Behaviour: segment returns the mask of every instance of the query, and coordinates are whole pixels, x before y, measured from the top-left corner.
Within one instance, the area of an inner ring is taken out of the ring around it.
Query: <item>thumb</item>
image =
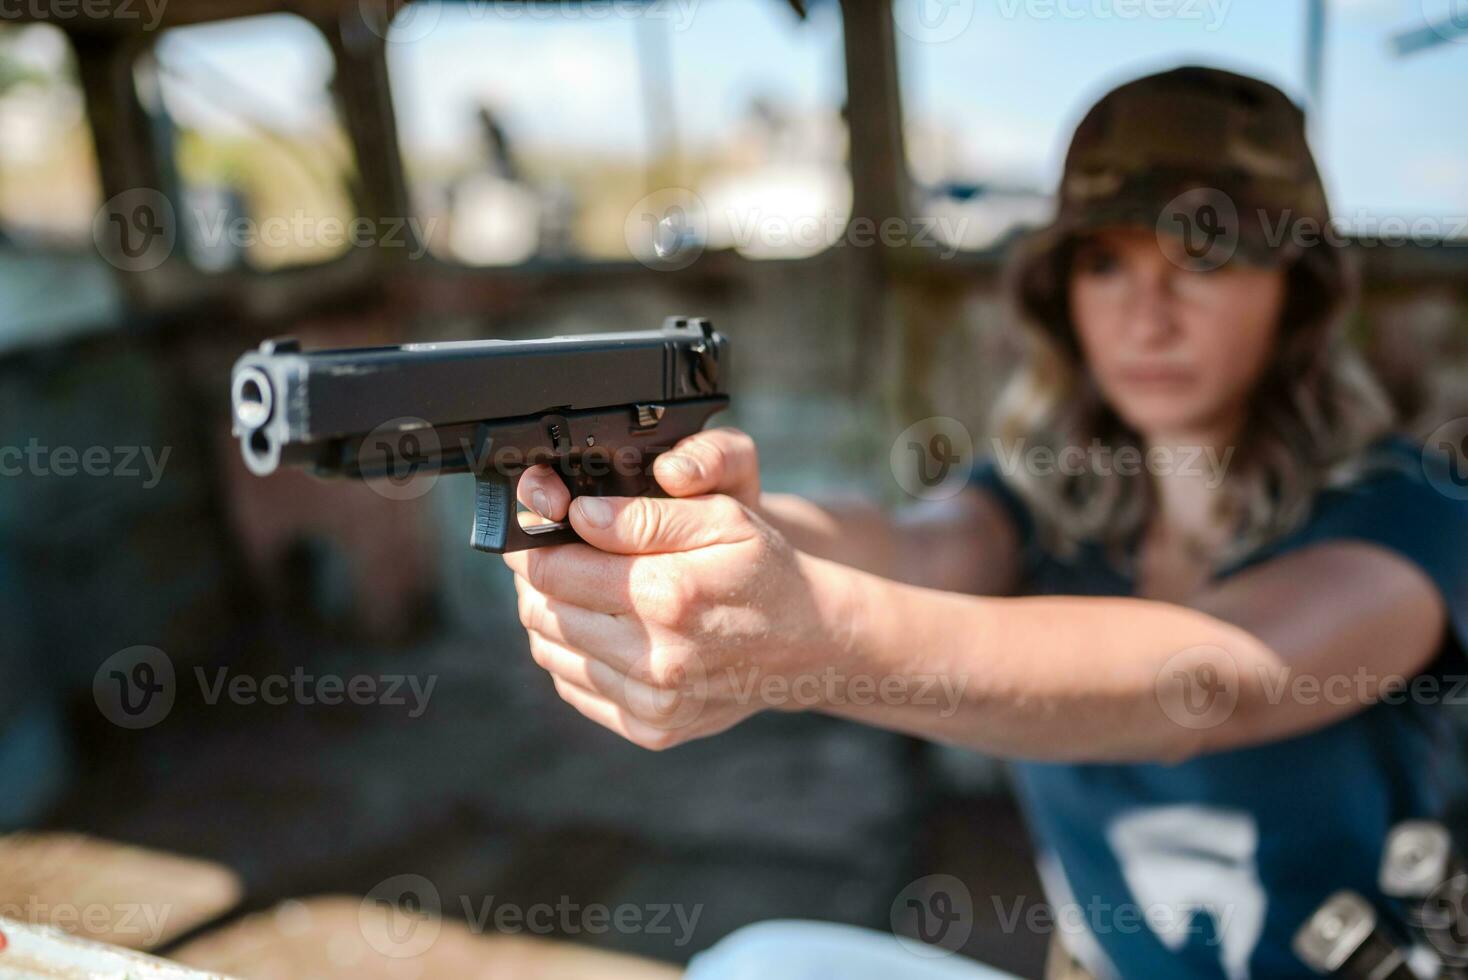
[[[648,554],[689,551],[709,546],[746,540],[756,533],[755,525],[744,507],[728,496],[717,495],[676,499],[641,497],[576,497],[568,513],[572,526],[585,542],[603,551],[621,554]]]

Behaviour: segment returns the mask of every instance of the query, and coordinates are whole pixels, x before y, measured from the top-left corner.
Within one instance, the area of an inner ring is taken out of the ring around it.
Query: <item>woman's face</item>
[[[1151,441],[1215,437],[1242,421],[1245,404],[1273,352],[1285,295],[1284,270],[1231,264],[1210,272],[1185,269],[1180,244],[1175,257],[1165,250],[1171,242],[1145,229],[1120,228],[1100,231],[1077,248],[1069,279],[1070,311],[1087,364],[1107,402],[1130,427]]]

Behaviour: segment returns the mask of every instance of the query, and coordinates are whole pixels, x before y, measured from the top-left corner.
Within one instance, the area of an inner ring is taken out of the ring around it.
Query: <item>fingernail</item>
[[[551,517],[548,499],[544,491],[537,489],[532,492],[531,501],[532,508],[541,516],[550,519]]]
[[[697,464],[687,456],[679,455],[674,455],[669,457],[665,465],[671,472],[671,475],[680,480],[686,482],[697,476],[698,470]]]
[[[595,497],[580,497],[576,501],[583,519],[593,527],[604,528],[609,526],[612,520],[612,507],[605,501]]]

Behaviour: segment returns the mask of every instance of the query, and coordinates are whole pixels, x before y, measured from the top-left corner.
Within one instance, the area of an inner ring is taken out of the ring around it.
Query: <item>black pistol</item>
[[[1444,965],[1439,980],[1460,980],[1468,976],[1468,875],[1468,869],[1454,848],[1450,833],[1445,826],[1431,821],[1409,820],[1393,826],[1384,849],[1379,881],[1383,893],[1404,903],[1406,920],[1417,936],[1425,940]]]
[[[306,466],[319,475],[400,481],[422,474],[472,473],[478,483],[470,544],[480,551],[502,553],[580,540],[568,522],[521,523],[515,490],[528,466],[549,463],[573,495],[662,495],[650,470],[655,457],[702,428],[710,416],[727,406],[728,342],[706,319],[672,316],[661,329],[519,341],[487,340],[303,352],[295,341],[269,341],[237,360],[232,372],[233,425],[247,468],[264,477],[283,465]]]
[[[1348,980],[1416,980],[1416,975],[1408,964],[1408,955],[1380,927],[1375,909],[1358,893],[1340,890],[1328,898],[1296,932],[1293,942],[1294,953],[1316,973]]]

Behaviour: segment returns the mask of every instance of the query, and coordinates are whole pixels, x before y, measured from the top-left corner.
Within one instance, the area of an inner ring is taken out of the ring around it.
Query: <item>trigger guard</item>
[[[500,554],[581,540],[568,522],[548,525],[529,531],[519,525],[517,491],[520,473],[513,477],[491,471],[476,476],[474,515],[469,543],[475,550]]]

